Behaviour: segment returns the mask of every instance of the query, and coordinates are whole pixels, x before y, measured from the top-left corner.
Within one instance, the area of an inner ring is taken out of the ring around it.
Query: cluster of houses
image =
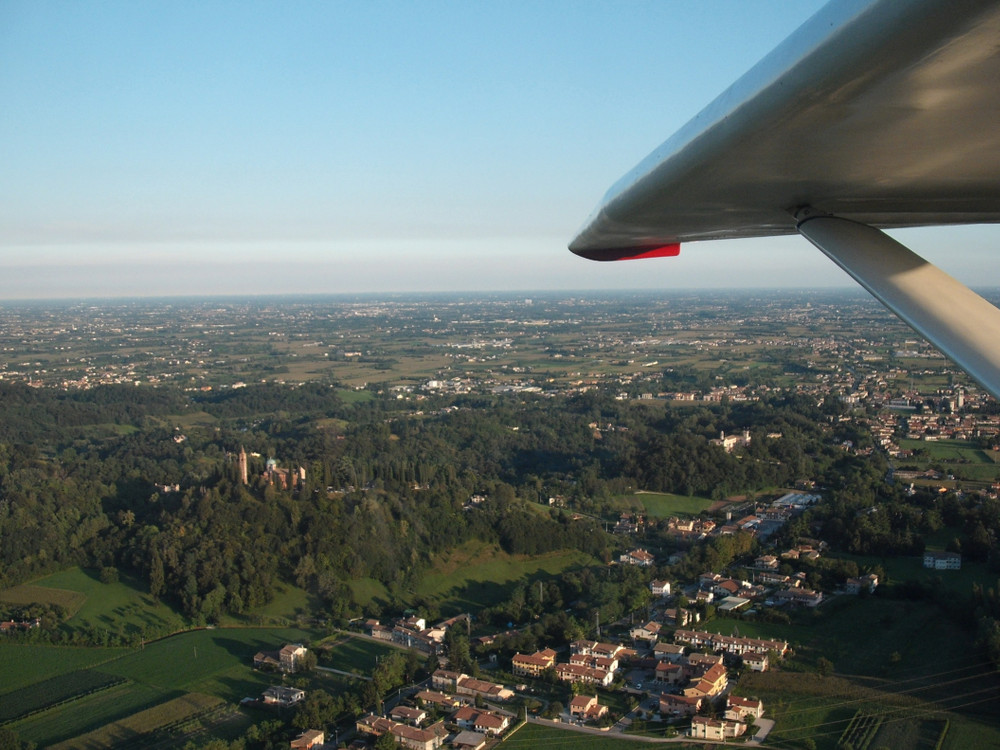
[[[40,618],[32,618],[34,619],[20,621],[10,620],[0,622],[0,633],[11,633],[36,629],[41,627],[41,622]]]
[[[659,699],[660,716],[666,720],[691,718],[690,736],[694,738],[724,740],[742,735],[753,722],[763,714],[763,705],[759,700],[730,695],[726,697],[725,712],[721,719],[700,715],[726,692],[729,685],[725,661],[727,657],[742,659],[744,665],[759,671],[765,671],[772,656],[782,657],[789,651],[787,642],[719,635],[697,631],[678,630],[675,634],[676,643],[653,643],[652,654],[655,662],[654,684],[663,690]],[[538,679],[546,670],[553,670],[557,679],[581,685],[608,687],[619,669],[619,662],[639,663],[637,652],[617,644],[580,641],[571,644],[570,663],[557,663],[555,650],[544,649],[531,654],[516,654],[511,662],[514,675]],[[607,707],[600,704],[597,696],[582,691],[570,701],[568,712],[572,718],[582,721],[598,720],[607,713]],[[695,651],[686,655],[685,646],[710,649],[716,653],[708,654]]]
[[[356,721],[356,729],[361,737],[376,738],[386,733],[392,734],[398,745],[411,750],[433,750],[447,744],[461,750],[482,750],[489,740],[501,736],[512,724],[516,718],[514,714],[494,707],[480,708],[475,705],[477,698],[491,702],[487,705],[505,702],[514,697],[514,692],[504,686],[446,670],[436,670],[431,679],[433,690],[423,690],[414,695],[416,706],[398,705],[385,716],[368,715]],[[441,712],[448,712],[448,724],[458,727],[458,732],[451,732],[442,718],[432,722],[432,716]]]
[[[444,643],[447,630],[455,624],[468,621],[468,616],[463,614],[444,621],[429,628],[424,618],[413,616],[400,619],[392,626],[383,625],[377,620],[371,619],[365,622],[365,630],[374,638],[419,651],[428,655],[441,655],[444,651]]]
[[[633,659],[637,655],[635,651],[616,644],[591,641],[576,641],[571,644],[569,662],[556,663],[556,652],[551,649],[544,649],[532,654],[515,654],[512,660],[512,671],[516,676],[529,677],[537,677],[547,670],[552,669],[558,681],[582,685],[608,687],[613,682],[622,662]]]

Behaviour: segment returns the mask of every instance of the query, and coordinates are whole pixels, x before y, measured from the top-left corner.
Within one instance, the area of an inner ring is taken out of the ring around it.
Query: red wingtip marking
[[[593,250],[573,250],[576,254],[592,260],[603,261],[612,261],[641,259],[659,257],[671,257],[678,256],[680,252],[680,243],[672,243],[667,245],[620,248],[609,248]]]

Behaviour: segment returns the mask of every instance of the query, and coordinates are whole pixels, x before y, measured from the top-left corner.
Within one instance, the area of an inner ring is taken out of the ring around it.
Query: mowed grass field
[[[413,594],[435,602],[445,616],[474,610],[499,603],[508,597],[518,582],[539,580],[557,575],[566,570],[596,564],[595,559],[576,550],[567,550],[535,556],[508,554],[497,547],[479,542],[469,542],[461,547],[441,555],[435,560],[433,569],[426,574]]]
[[[703,498],[663,493],[640,491],[630,495],[622,495],[615,498],[621,505],[623,510],[630,510],[634,512],[643,512],[651,518],[667,518],[671,516],[694,516],[709,508],[713,505],[713,501]]]

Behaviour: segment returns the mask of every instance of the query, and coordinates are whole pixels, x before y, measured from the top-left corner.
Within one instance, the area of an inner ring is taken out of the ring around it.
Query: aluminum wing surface
[[[878,230],[889,227],[1000,222],[1000,0],[834,0],[613,186],[569,247],[574,253],[597,261],[677,254],[682,242],[801,233],[1000,399],[1000,311]]]

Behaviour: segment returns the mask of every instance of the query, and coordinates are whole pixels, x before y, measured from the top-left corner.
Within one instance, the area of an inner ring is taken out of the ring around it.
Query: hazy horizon
[[[722,0],[701,3],[511,2],[491,5],[432,2],[241,4],[219,0],[196,4],[60,3],[47,0],[9,0],[0,7],[0,160],[0,299],[184,295],[612,288],[838,287],[853,282],[800,236],[685,245],[677,259],[597,264],[572,255],[565,247],[608,188],[814,13],[821,0],[770,0],[751,4]],[[991,262],[1000,230],[985,226],[899,232],[911,248],[966,283],[1000,283],[1000,268]]]

